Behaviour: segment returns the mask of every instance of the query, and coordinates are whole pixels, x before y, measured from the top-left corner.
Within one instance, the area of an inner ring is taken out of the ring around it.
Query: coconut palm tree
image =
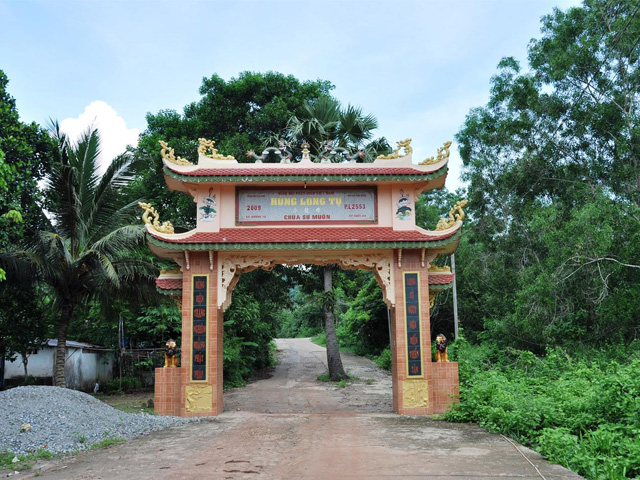
[[[379,125],[374,115],[362,115],[362,109],[349,105],[343,110],[339,101],[330,97],[321,97],[306,103],[300,116],[294,116],[289,120],[285,136],[290,145],[298,146],[303,142],[307,142],[311,154],[320,157],[330,158],[326,152],[339,148],[348,151],[351,157],[361,162],[372,162],[378,155],[390,152],[391,148],[384,137],[372,141],[373,131]],[[341,361],[335,326],[333,286],[333,265],[325,265],[323,272],[324,295],[323,306],[329,376],[332,381],[337,381],[347,377]],[[338,155],[332,157],[342,160],[342,156]]]
[[[54,378],[55,385],[65,387],[65,352],[68,329],[74,308],[82,302],[96,300],[108,304],[116,294],[143,295],[145,287],[153,286],[154,268],[140,251],[145,244],[145,232],[142,225],[131,225],[136,213],[137,201],[126,202],[123,189],[132,179],[132,156],[125,154],[116,157],[102,175],[98,174],[98,158],[100,151],[100,141],[97,129],[90,129],[83,133],[76,144],[72,144],[54,122],[52,132],[58,145],[57,156],[46,184],[45,195],[50,204],[43,213],[49,220],[48,230],[34,233],[26,244],[2,256],[7,270],[18,276],[28,273],[49,286],[55,297],[54,308],[58,315]]]

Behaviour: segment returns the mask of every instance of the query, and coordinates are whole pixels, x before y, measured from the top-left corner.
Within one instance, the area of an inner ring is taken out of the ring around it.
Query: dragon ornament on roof
[[[166,221],[161,224],[159,221],[159,215],[157,211],[152,206],[150,203],[139,202],[138,204],[140,208],[144,210],[142,218],[143,222],[158,232],[168,234],[174,234],[174,228],[170,221]],[[148,217],[153,216],[153,220]]]
[[[452,208],[449,213],[448,218],[441,218],[438,223],[435,230],[438,231],[446,230],[452,227],[459,221],[463,221],[465,217],[465,212],[464,214],[463,208],[468,204],[468,200],[461,200],[456,203]]]
[[[429,165],[437,163],[449,158],[450,154],[450,147],[452,143],[451,141],[446,141],[444,145],[437,150],[437,154],[435,158],[430,156],[418,164],[420,165]]]
[[[413,150],[410,144],[412,140],[408,138],[397,142],[397,148],[393,150],[393,152],[387,155],[381,155],[376,158],[378,159],[392,159],[401,158],[407,156],[411,154]],[[404,149],[404,154],[400,154],[400,149]]]
[[[215,146],[215,141],[203,138],[199,138],[199,143],[198,152],[199,154],[214,160],[235,160],[235,158],[230,155],[226,156],[219,153]]]

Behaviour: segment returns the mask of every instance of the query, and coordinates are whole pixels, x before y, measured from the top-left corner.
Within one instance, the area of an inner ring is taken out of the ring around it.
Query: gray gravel
[[[27,386],[14,388],[0,393],[0,451],[6,450],[20,454],[32,452],[42,448],[46,445],[46,450],[55,453],[63,453],[86,449],[108,438],[130,438],[158,430],[198,420],[178,417],[124,413],[85,393],[64,388],[45,386]],[[21,432],[21,426],[27,422],[32,427],[30,431]]]

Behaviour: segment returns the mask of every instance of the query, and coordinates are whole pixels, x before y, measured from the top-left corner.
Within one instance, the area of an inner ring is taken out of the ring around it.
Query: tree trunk
[[[24,373],[24,381],[25,385],[27,383],[28,373],[28,354],[25,352],[21,354],[21,355],[23,363]]]
[[[339,381],[347,377],[342,364],[339,349],[336,333],[334,310],[334,301],[330,294],[333,288],[332,281],[332,265],[325,265],[324,270],[324,288],[325,298],[323,307],[325,324],[326,341],[327,361],[330,379],[332,381]]]
[[[66,349],[67,332],[73,309],[73,305],[64,303],[61,308],[61,315],[57,338],[57,344],[55,356],[54,371],[54,386],[66,388],[65,377]]]

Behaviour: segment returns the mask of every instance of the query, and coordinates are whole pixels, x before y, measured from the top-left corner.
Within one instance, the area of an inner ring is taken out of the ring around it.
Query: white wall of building
[[[111,351],[99,351],[92,349],[90,345],[85,346],[77,342],[69,342],[66,352],[65,376],[68,388],[83,390],[92,390],[96,382],[105,383],[112,379],[113,355]],[[40,378],[53,378],[53,372],[56,341],[49,341],[48,345],[38,348],[37,353],[29,354],[27,364],[29,376]],[[24,368],[22,357],[18,356],[13,362],[5,362],[4,380],[8,381],[24,377]]]

